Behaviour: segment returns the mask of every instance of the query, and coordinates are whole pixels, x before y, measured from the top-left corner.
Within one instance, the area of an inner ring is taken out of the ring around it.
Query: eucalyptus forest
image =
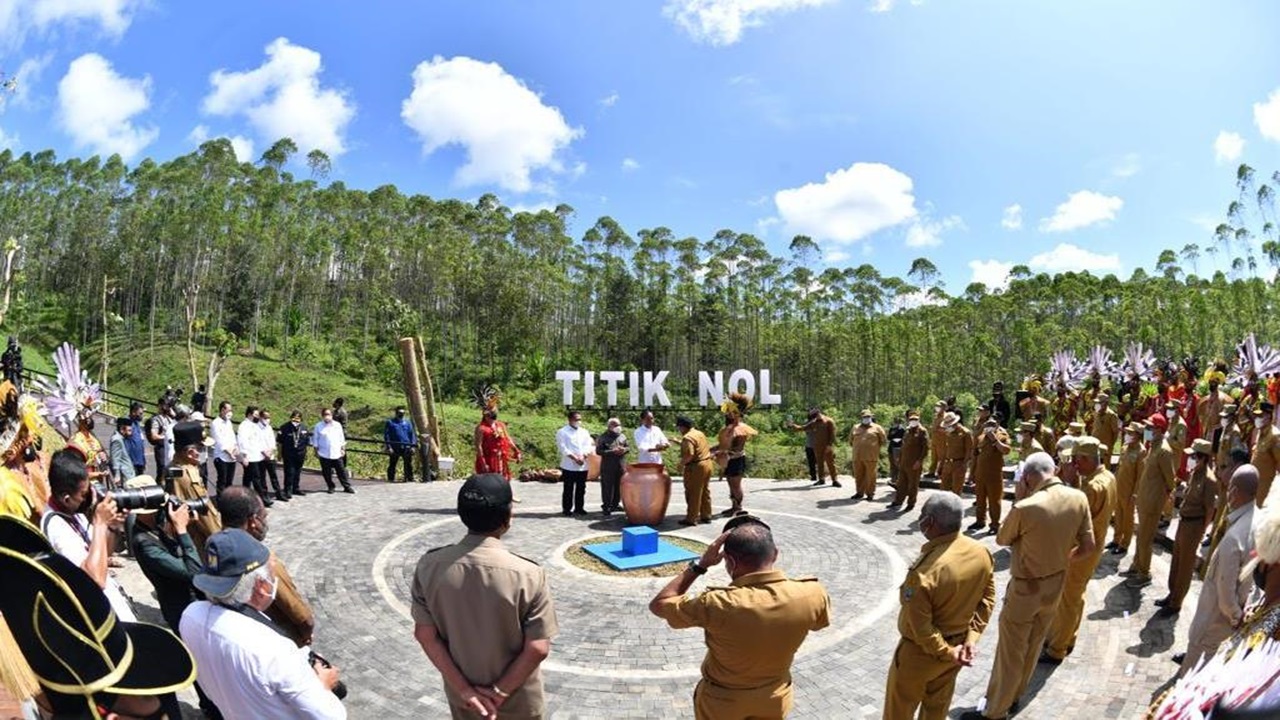
[[[1048,275],[1015,265],[1006,288],[946,288],[928,257],[913,258],[906,277],[884,275],[872,265],[828,267],[813,239],[794,236],[784,254],[773,254],[761,238],[726,228],[707,238],[680,237],[662,225],[630,231],[606,215],[586,227],[570,206],[516,213],[488,193],[475,201],[407,195],[391,184],[366,191],[329,180],[330,160],[318,150],[300,158],[294,142],[282,138],[253,163],[238,162],[227,140],[207,141],[195,152],[163,162],[146,159],[129,168],[118,157],[59,160],[52,151],[0,155],[0,238],[6,238],[2,320],[8,334],[103,348],[97,362],[108,362],[112,349],[188,341],[202,353],[252,352],[271,347],[290,364],[329,369],[373,382],[395,383],[400,371],[394,341],[403,335],[421,335],[443,395],[460,399],[480,380],[529,389],[550,385],[555,368],[670,370],[669,390],[688,396],[699,368],[771,368],[787,403],[919,403],[927,394],[982,393],[994,378],[1012,382],[1045,367],[1052,351],[1066,348],[1081,354],[1098,342],[1118,352],[1130,341],[1143,342],[1162,358],[1230,356],[1246,331],[1271,344],[1280,333],[1280,293],[1273,279],[1280,264],[1274,201],[1280,178],[1242,164],[1237,173],[1238,196],[1203,242],[1168,249],[1154,259],[1154,273],[1140,268],[1126,278],[1077,272]]]

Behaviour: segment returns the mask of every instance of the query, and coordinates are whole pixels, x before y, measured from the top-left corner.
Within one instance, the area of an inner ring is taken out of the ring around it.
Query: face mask
[[[916,420],[911,420],[908,424],[909,429],[910,428],[918,428],[920,423]]]
[[[1199,466],[1201,462],[1197,459],[1192,458],[1188,460],[1187,466],[1189,471],[1195,471]]]
[[[1254,423],[1255,427],[1262,428],[1265,424],[1265,418],[1255,418]]]
[[[1144,440],[1149,442],[1154,439],[1154,432],[1151,430],[1145,430],[1143,434]]]
[[[865,426],[870,425],[873,419],[869,418],[861,418],[861,424]]]
[[[1125,435],[1125,443],[1134,443],[1137,439],[1137,435],[1129,433]]]
[[[1170,410],[1171,411],[1166,411],[1165,415],[1169,419],[1173,420],[1176,414],[1176,411]]]
[[[1026,442],[1026,435],[1022,433],[1019,433],[1016,435],[1017,443],[1022,444]]]
[[[570,426],[574,429],[578,429],[580,426],[580,421],[575,420],[570,422]]]
[[[1225,428],[1229,427],[1229,419],[1224,418],[1220,420],[1220,427]]]
[[[1103,407],[1101,403],[1095,403],[1094,406],[1094,410],[1097,411],[1101,411]]]

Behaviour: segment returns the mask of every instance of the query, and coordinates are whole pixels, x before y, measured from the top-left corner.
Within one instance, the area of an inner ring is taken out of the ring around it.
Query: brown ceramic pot
[[[632,525],[642,525],[657,526],[663,522],[670,501],[672,482],[662,463],[637,463],[627,465],[620,484],[620,492],[628,523]]]

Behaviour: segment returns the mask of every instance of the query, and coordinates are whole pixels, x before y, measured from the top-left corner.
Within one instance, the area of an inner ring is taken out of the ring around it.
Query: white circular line
[[[816,639],[808,639],[797,653],[796,658],[804,657],[836,645],[870,626],[896,607],[899,601],[897,587],[889,589],[875,608],[865,613],[859,613],[855,621],[841,625],[832,632],[818,632]],[[410,607],[394,593],[385,578],[387,565],[392,551],[411,537],[439,526],[456,522],[456,518],[450,517],[416,526],[396,536],[379,551],[372,566],[373,579],[376,587],[390,607],[406,619],[412,621]],[[696,668],[677,670],[627,670],[594,668],[568,664],[549,658],[540,666],[550,671],[583,676],[635,679],[675,679],[700,677],[700,670]],[[836,521],[788,512],[756,509],[753,513],[817,522],[853,534],[877,549],[888,558],[891,578],[905,576],[906,564],[898,552],[882,540],[857,527]],[[567,568],[595,579],[601,576],[557,560],[569,546],[590,538],[616,533],[602,532],[583,536],[566,542],[554,550],[551,561],[563,569]],[[525,511],[555,510],[552,505],[533,508],[520,508]],[[651,585],[667,581],[662,578],[649,578]]]

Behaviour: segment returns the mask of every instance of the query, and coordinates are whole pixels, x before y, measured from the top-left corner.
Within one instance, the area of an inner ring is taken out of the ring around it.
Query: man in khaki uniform
[[[681,454],[680,462],[687,508],[686,515],[681,524],[689,526],[699,523],[710,523],[712,514],[709,482],[716,467],[710,451],[709,441],[703,433],[695,428],[692,419],[681,415],[676,422],[676,428],[681,434],[680,444]]]
[[[1036,436],[1037,425],[1031,421],[1024,421],[1018,426],[1017,443],[1019,451],[1019,458],[1025,459],[1035,452],[1045,452],[1045,449]]]
[[[907,427],[904,435],[900,458],[900,467],[899,482],[893,499],[888,507],[895,509],[905,502],[907,511],[913,509],[917,499],[920,477],[929,445],[929,432],[921,426],[919,412],[912,410],[907,414]]]
[[[826,484],[826,476],[829,476],[834,487],[842,487],[837,477],[835,454],[836,428],[834,420],[823,413],[820,408],[816,407],[810,409],[808,421],[802,425],[791,423],[792,430],[806,432],[806,458],[813,484],[817,486]]]
[[[703,627],[708,652],[702,664],[702,678],[694,691],[694,710],[697,720],[732,718],[782,719],[792,709],[791,664],[795,654],[810,631],[825,628],[829,623],[830,599],[821,584],[813,579],[788,579],[782,571],[773,569],[778,552],[768,525],[751,515],[741,515],[728,521],[722,534],[708,548],[700,560],[693,561],[649,602],[649,610],[676,629]],[[711,588],[696,596],[685,596],[694,580],[723,559],[732,582],[729,587]]]
[[[1259,485],[1256,503],[1259,508],[1263,507],[1280,463],[1280,432],[1273,425],[1273,415],[1274,407],[1271,403],[1263,401],[1251,414],[1255,428],[1251,459],[1251,463],[1259,470]]]
[[[940,468],[940,481],[942,489],[953,492],[957,495],[961,494],[974,447],[972,434],[960,421],[959,416],[955,413],[948,413],[942,424],[945,437],[943,461]]]
[[[1188,458],[1188,468],[1190,475],[1181,507],[1172,556],[1168,582],[1169,594],[1154,603],[1161,608],[1160,614],[1166,616],[1178,613],[1192,580],[1198,558],[1198,553],[1208,519],[1214,515],[1217,498],[1217,480],[1210,472],[1209,464],[1212,457],[1212,443],[1204,439],[1197,439],[1184,451]]]
[[[992,533],[998,532],[1000,523],[1004,488],[1003,472],[1004,460],[1011,450],[1008,436],[997,418],[993,417],[988,419],[979,434],[976,443],[973,478],[975,487],[976,498],[974,507],[976,518],[975,522],[969,526],[968,531],[974,531],[986,527],[986,519],[989,512],[992,521],[991,528]]]
[[[899,641],[890,666],[883,717],[887,720],[911,720],[917,717],[927,720],[946,719],[959,670],[972,665],[978,640],[988,624],[995,602],[994,564],[991,554],[983,545],[959,533],[963,512],[960,500],[950,493],[932,494],[924,503],[918,525],[927,540],[900,588]]]
[[[1181,416],[1179,403],[1170,400],[1164,406],[1164,415],[1168,422],[1168,429],[1165,435],[1166,439],[1174,453],[1177,463],[1181,464],[1181,458],[1189,442],[1189,430],[1185,421]]]
[[[1088,431],[1089,435],[1098,439],[1103,452],[1102,459],[1104,467],[1110,468],[1112,456],[1116,443],[1120,436],[1122,428],[1122,423],[1118,415],[1109,405],[1109,393],[1102,392],[1094,399],[1092,423]]]
[[[1136,492],[1136,506],[1138,521],[1135,555],[1132,565],[1124,574],[1131,576],[1130,583],[1137,586],[1151,584],[1150,561],[1162,511],[1168,498],[1177,485],[1175,457],[1164,435],[1169,423],[1163,415],[1151,415],[1144,425],[1144,438],[1149,444]]]
[[[1132,422],[1125,428],[1123,445],[1120,451],[1120,457],[1115,475],[1116,489],[1115,529],[1112,542],[1108,547],[1113,554],[1122,556],[1126,554],[1132,541],[1135,524],[1134,520],[1138,479],[1142,474],[1146,450],[1143,446],[1142,439],[1144,428],[1141,423]]]
[[[887,435],[882,426],[874,422],[870,409],[864,409],[861,414],[859,424],[852,429],[849,436],[849,441],[852,448],[853,470],[856,492],[853,499],[864,497],[869,500],[873,499],[878,475],[878,463],[881,452],[887,445]]]
[[[938,477],[939,468],[942,461],[945,457],[945,431],[941,428],[947,414],[947,405],[945,401],[938,401],[935,406],[935,412],[930,429],[930,448],[931,463],[928,475],[934,477]]]
[[[1218,506],[1225,507],[1225,496],[1234,466],[1231,460],[1232,451],[1238,449],[1245,450],[1247,460],[1249,453],[1245,439],[1237,420],[1235,406],[1228,404],[1219,412],[1218,423],[1210,435],[1215,449],[1214,470],[1219,486],[1220,492]]]
[[[512,499],[510,484],[499,474],[472,475],[459,490],[457,505],[459,516],[469,533],[457,544],[427,551],[417,563],[411,591],[415,638],[441,675],[454,720],[480,716],[527,719],[542,718],[546,712],[539,666],[550,652],[550,642],[558,627],[545,573],[536,563],[509,552],[499,538],[510,530]]]
[[[202,448],[213,444],[201,422],[188,421],[175,424],[173,428],[175,455],[164,482],[169,493],[183,500],[203,499],[207,501],[207,511],[192,518],[188,531],[202,559],[206,559],[205,544],[209,537],[223,529],[220,514],[209,497],[199,470],[198,460]]]
[[[1033,418],[1034,428],[1034,436],[1047,453],[1056,446],[1057,436],[1050,427],[1044,424],[1042,416],[1038,415]]]
[[[1206,395],[1198,400],[1196,409],[1202,434],[1208,433],[1210,428],[1214,427],[1219,420],[1221,412],[1228,406],[1232,404],[1232,399],[1228,394],[1220,390],[1220,377],[1214,375],[1212,370],[1208,385],[1208,391]]]
[[[1033,673],[1051,621],[1059,603],[1069,563],[1094,552],[1094,537],[1087,497],[1078,490],[1068,487],[1055,477],[1053,460],[1047,453],[1035,453],[1024,462],[1022,478],[1015,491],[1017,500],[997,535],[998,545],[1011,547],[1010,577],[998,623],[999,631],[993,671],[987,688],[985,715],[975,710],[961,715],[964,720],[1003,719],[1025,690]]]
[[[1116,502],[1115,479],[1102,460],[1104,448],[1096,438],[1087,435],[1077,440],[1069,453],[1077,473],[1079,489],[1083,491],[1088,501],[1095,548],[1090,554],[1080,556],[1068,567],[1061,601],[1049,630],[1045,650],[1040,660],[1055,664],[1059,663],[1074,650],[1084,609],[1087,586],[1102,556],[1103,544]]]

